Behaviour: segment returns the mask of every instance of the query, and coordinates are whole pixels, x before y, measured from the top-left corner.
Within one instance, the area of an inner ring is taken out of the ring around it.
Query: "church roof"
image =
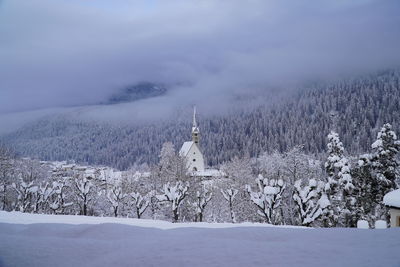
[[[184,142],[179,152],[180,155],[183,156],[187,156],[188,153],[190,149],[194,143],[193,141],[186,141],[188,142]]]

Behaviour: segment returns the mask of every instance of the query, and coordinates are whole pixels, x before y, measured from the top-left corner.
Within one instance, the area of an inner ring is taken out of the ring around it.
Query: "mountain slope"
[[[296,145],[303,144],[306,152],[319,154],[325,150],[326,136],[331,128],[336,128],[347,150],[353,154],[368,151],[380,127],[386,122],[392,123],[396,132],[400,131],[400,71],[387,71],[375,75],[339,82],[332,85],[309,88],[298,93],[283,102],[271,106],[263,105],[224,115],[200,117],[201,143],[208,165],[216,165],[233,157],[248,154],[255,157],[262,152],[277,150],[284,151]],[[3,142],[14,147],[21,155],[38,157],[45,160],[56,160],[73,159],[79,162],[110,165],[124,170],[134,163],[156,163],[163,142],[172,141],[178,150],[184,140],[190,139],[190,119],[188,110],[187,120],[173,119],[133,126],[79,121],[63,116],[38,121],[25,126],[17,131],[2,137]]]

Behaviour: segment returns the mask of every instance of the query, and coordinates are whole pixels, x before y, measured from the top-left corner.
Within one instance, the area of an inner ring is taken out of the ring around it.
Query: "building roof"
[[[386,194],[383,199],[383,203],[387,206],[393,207],[400,208],[400,189],[398,189],[393,191],[392,191]]]
[[[179,152],[180,155],[183,156],[187,156],[188,153],[190,149],[194,143],[193,141],[186,141],[188,142],[184,142]]]
[[[223,171],[215,169],[206,169],[202,171],[195,171],[190,174],[193,176],[212,177],[221,177],[226,175]]]

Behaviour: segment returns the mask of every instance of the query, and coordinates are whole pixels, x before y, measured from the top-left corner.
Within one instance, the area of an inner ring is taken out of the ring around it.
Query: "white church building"
[[[196,171],[203,172],[205,169],[204,158],[199,146],[200,136],[200,131],[196,121],[196,109],[194,108],[193,116],[192,135],[192,141],[188,141],[183,144],[180,150],[179,154],[187,158],[187,166],[189,170],[189,171],[194,172],[198,172]]]
[[[201,152],[200,145],[200,130],[197,124],[196,117],[196,109],[194,106],[193,117],[193,121],[191,133],[192,137],[191,141],[184,142],[179,152],[179,154],[187,159],[187,165],[188,169],[192,176],[212,177],[219,176],[223,176],[223,173],[221,171],[214,169],[205,169],[205,163],[203,153]]]

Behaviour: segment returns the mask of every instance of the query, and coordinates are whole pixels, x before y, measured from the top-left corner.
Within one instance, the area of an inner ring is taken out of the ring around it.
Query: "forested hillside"
[[[365,77],[338,82],[331,85],[315,86],[304,89],[291,96],[286,100],[272,106],[268,105],[247,108],[227,115],[200,116],[199,121],[201,132],[201,146],[209,165],[216,165],[239,155],[257,156],[264,151],[284,151],[296,145],[304,144],[304,152],[319,154],[325,149],[327,135],[330,129],[335,128],[349,153],[360,153],[368,150],[380,127],[387,122],[392,124],[395,131],[400,132],[400,71],[391,70]],[[136,163],[152,163],[157,161],[162,144],[167,141],[172,141],[178,150],[183,141],[190,139],[190,118],[188,113],[187,123],[179,122],[173,120],[134,126],[122,125],[118,126],[104,123],[78,121],[65,116],[38,121],[26,126],[11,134],[2,137],[2,141],[24,156],[33,156],[45,160],[60,160],[71,159],[81,163],[109,165],[123,170]]]

